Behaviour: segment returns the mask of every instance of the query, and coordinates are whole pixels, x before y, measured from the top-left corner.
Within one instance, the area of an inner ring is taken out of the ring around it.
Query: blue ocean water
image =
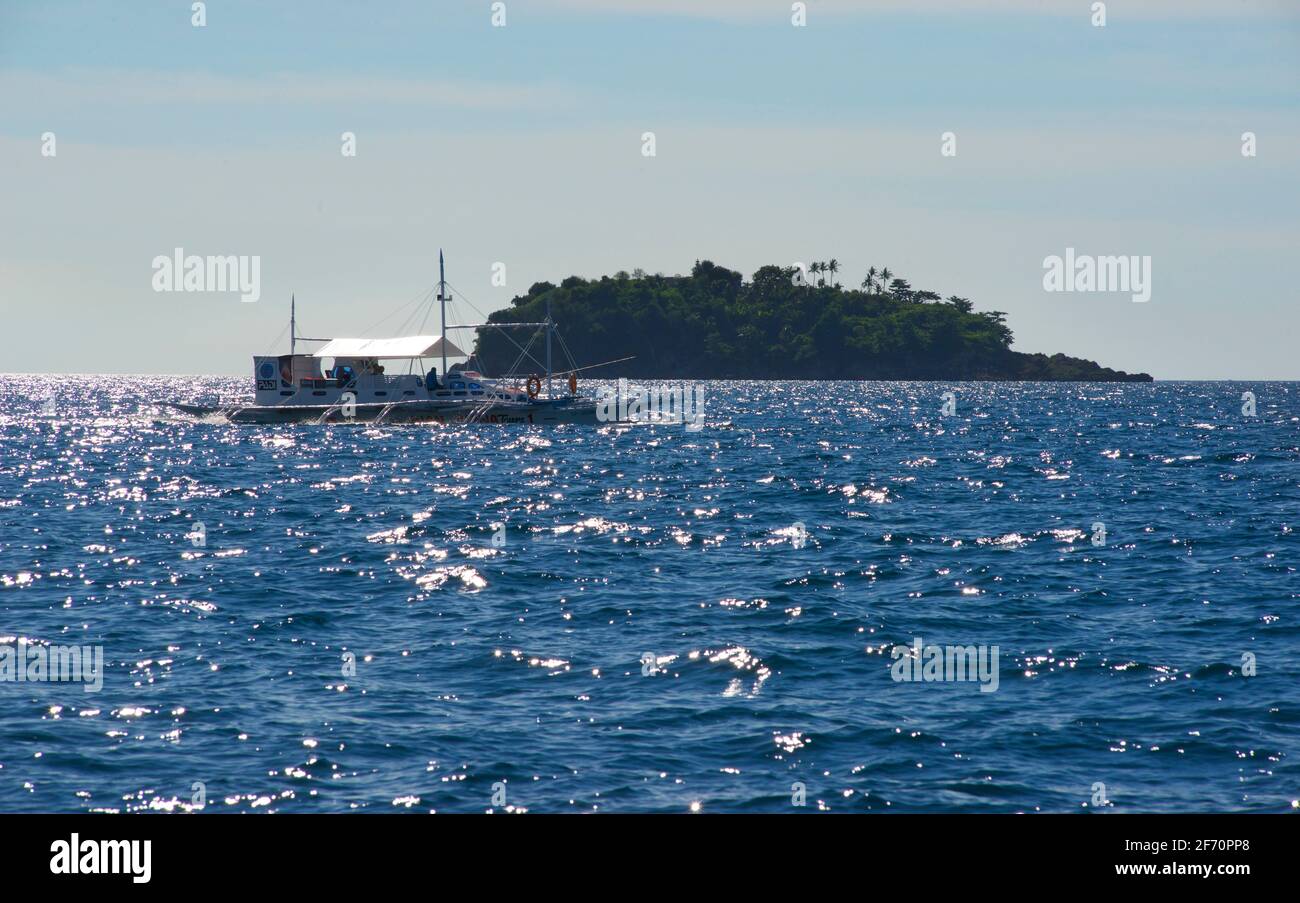
[[[184,811],[327,812],[636,811],[1285,811],[1300,805],[1297,529],[1300,516],[1300,383],[1012,384],[709,382],[703,430],[663,425],[536,428],[493,426],[249,426],[152,416],[143,401],[247,393],[244,378],[0,376],[0,644],[102,645],[102,691],[71,683],[0,682],[0,811]],[[894,681],[892,647],[925,642],[999,648],[996,691],[974,682]],[[1242,392],[1256,394],[1257,417],[1242,415]],[[942,417],[943,391],[953,391],[956,413]]]

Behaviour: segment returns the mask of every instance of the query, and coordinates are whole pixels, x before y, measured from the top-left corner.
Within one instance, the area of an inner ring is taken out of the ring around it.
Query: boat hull
[[[252,424],[371,423],[378,422],[396,424],[432,423],[469,424],[475,423],[539,425],[567,423],[597,424],[595,405],[585,399],[560,399],[502,403],[415,401],[398,404],[357,404],[344,408],[337,405],[245,405],[221,407],[181,403],[164,403],[168,407],[194,417],[220,415],[231,422]]]

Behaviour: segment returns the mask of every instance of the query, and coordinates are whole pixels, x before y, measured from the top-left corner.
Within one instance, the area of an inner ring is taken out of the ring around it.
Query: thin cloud
[[[70,68],[52,73],[23,70],[0,71],[0,95],[33,99],[47,107],[68,104],[124,105],[316,105],[349,104],[422,106],[482,110],[552,109],[571,106],[580,100],[572,89],[558,85],[499,84],[479,81],[415,80],[383,77],[325,76],[294,73],[276,73],[252,76],[232,76],[198,72],[190,72]]]
[[[1090,17],[1092,0],[805,0],[810,22],[818,15],[857,16],[881,13],[898,14],[993,14],[1008,13]],[[597,14],[665,15],[727,20],[780,20],[790,17],[792,3],[787,0],[631,0],[540,0],[540,6]],[[1234,18],[1245,15],[1296,16],[1296,10],[1284,0],[1115,0],[1106,0],[1107,15],[1115,22],[1131,19],[1180,19],[1218,17]]]

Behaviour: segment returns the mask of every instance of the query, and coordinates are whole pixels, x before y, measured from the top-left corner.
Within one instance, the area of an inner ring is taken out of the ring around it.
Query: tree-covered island
[[[541,322],[549,306],[567,349],[579,366],[628,357],[632,359],[593,371],[591,376],[673,379],[810,379],[1151,381],[1147,373],[1130,374],[1062,354],[1025,353],[1011,350],[1013,335],[1000,311],[976,311],[969,299],[916,289],[888,269],[871,267],[858,290],[837,285],[838,261],[812,263],[808,275],[792,267],[762,266],[747,283],[740,274],[703,259],[685,276],[649,275],[639,271],[592,279],[571,276],[558,285],[541,281],[488,318],[492,323]],[[487,373],[506,373],[519,357],[519,349],[502,330],[480,330],[475,363]],[[526,344],[527,333],[513,329],[515,341]],[[542,360],[534,341],[532,355]]]

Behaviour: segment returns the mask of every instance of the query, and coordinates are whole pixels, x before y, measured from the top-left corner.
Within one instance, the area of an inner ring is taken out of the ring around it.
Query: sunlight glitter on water
[[[698,435],[650,425],[618,429],[256,427],[152,416],[143,401],[240,391],[243,382],[172,377],[0,377],[12,398],[56,397],[56,416],[19,404],[0,413],[0,644],[102,644],[105,686],[93,697],[72,684],[2,682],[0,801],[7,809],[189,811],[196,779],[209,788],[205,811],[487,810],[494,782],[508,782],[512,810],[785,811],[791,781],[806,782],[810,809],[1073,811],[1100,774],[1125,786],[1134,809],[1289,809],[1287,707],[1298,699],[1294,665],[1298,488],[1295,384],[1259,384],[1260,418],[1231,420],[1233,386],[1205,383],[1089,388],[1035,384],[961,387],[963,417],[945,424],[934,384],[853,383],[834,387],[854,404],[828,409],[823,386],[711,383],[718,419]],[[991,694],[960,684],[894,683],[889,648],[917,636],[939,643],[1002,646],[1002,684]],[[1242,652],[1273,664],[1246,678]],[[121,753],[150,764],[148,787]]]

